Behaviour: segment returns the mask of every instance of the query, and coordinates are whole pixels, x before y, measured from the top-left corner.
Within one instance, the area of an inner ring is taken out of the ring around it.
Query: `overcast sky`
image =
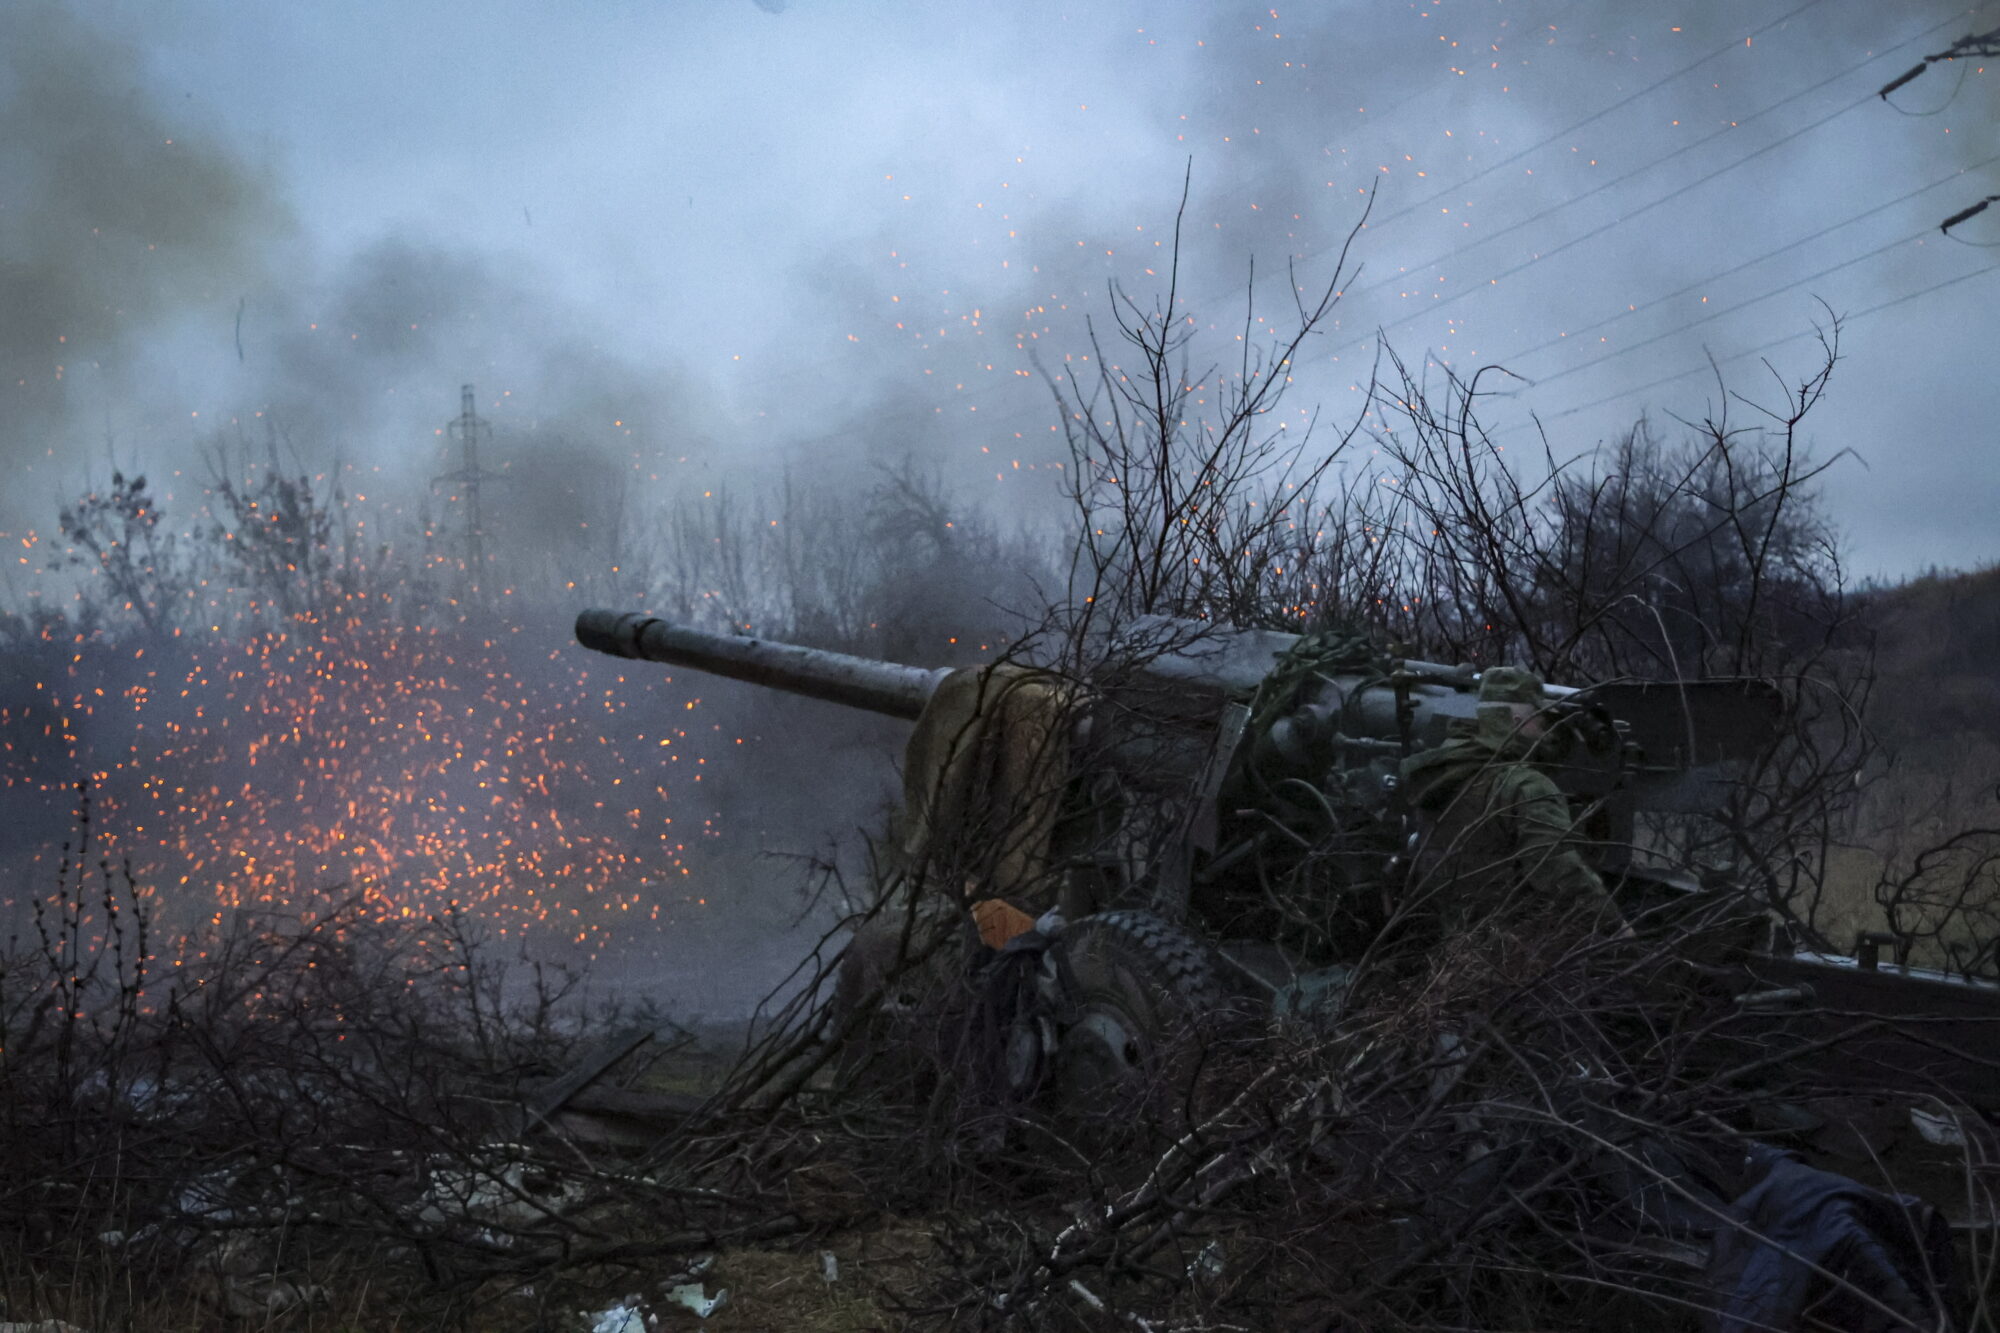
[[[915,450],[960,485],[1021,489],[1061,454],[1035,368],[1085,351],[1081,315],[1105,313],[1109,279],[1147,297],[1161,280],[1183,173],[1192,172],[1183,293],[1226,355],[1254,256],[1262,310],[1280,307],[1286,262],[1322,280],[1371,187],[1376,205],[1337,324],[1313,345],[1289,408],[1349,414],[1380,335],[1406,357],[1508,366],[1532,382],[1489,406],[1492,425],[1519,430],[1538,413],[1561,452],[1585,449],[1646,413],[1702,416],[1717,400],[1710,353],[1735,389],[1773,399],[1759,354],[1793,377],[1810,367],[1819,300],[1850,319],[1830,397],[1808,424],[1821,455],[1852,450],[1829,487],[1861,574],[2000,560],[2000,364],[2000,207],[1940,237],[1940,220],[2000,188],[2000,81],[1975,61],[1939,64],[1884,103],[1874,90],[1953,39],[2000,25],[2000,4],[1799,0],[1610,4],[1504,0],[1292,6],[616,0],[243,4],[235,0],[11,0],[0,18],[0,528],[48,527],[53,501],[110,464],[168,469],[217,424],[271,412],[306,455],[425,466],[462,381],[475,382],[500,448],[586,448],[682,487],[778,460],[812,473]]]

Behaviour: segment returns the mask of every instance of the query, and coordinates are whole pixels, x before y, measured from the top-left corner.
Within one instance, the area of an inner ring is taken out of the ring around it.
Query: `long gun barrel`
[[[742,636],[715,633],[674,624],[643,614],[589,608],[578,615],[574,632],[581,646],[617,657],[666,663],[912,721],[918,717],[947,670],[926,669]]]

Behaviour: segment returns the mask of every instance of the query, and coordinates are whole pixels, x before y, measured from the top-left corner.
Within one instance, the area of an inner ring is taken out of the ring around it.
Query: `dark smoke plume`
[[[271,245],[289,231],[292,219],[269,179],[161,107],[146,85],[144,65],[136,49],[93,28],[57,4],[28,0],[0,8],[0,463],[18,480],[41,459],[60,460],[96,433],[129,380],[147,335],[190,311],[205,309],[224,322],[242,294],[264,282]],[[46,503],[45,488],[12,485],[0,503],[0,527],[48,520],[26,506]]]

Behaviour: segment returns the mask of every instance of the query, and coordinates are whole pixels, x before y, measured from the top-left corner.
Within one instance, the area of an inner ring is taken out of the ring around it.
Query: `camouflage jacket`
[[[1504,712],[1483,712],[1477,723],[1457,723],[1445,744],[1413,755],[1402,763],[1402,788],[1420,818],[1421,835],[1409,887],[1413,905],[1439,918],[1448,932],[1499,916],[1512,920],[1533,917],[1573,920],[1590,929],[1618,919],[1603,884],[1581,852],[1568,799],[1540,767]]]

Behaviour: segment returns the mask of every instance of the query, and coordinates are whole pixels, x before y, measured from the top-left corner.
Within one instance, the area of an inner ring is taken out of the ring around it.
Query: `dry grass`
[[[717,1332],[790,1329],[808,1333],[868,1333],[905,1326],[892,1293],[907,1284],[930,1255],[930,1228],[922,1221],[893,1220],[829,1238],[823,1244],[791,1250],[745,1249],[722,1253],[710,1277],[710,1287],[728,1287],[731,1302],[706,1323]],[[834,1254],[839,1278],[830,1284],[823,1279],[822,1252]]]
[[[1881,903],[1887,884],[1908,873],[1918,855],[1967,829],[2000,826],[2000,607],[2000,567],[1959,574],[1933,574],[1869,594],[1863,602],[1863,626],[1874,647],[1878,675],[1866,717],[1880,751],[1860,776],[1861,790],[1824,864],[1824,893],[1814,922],[1831,942],[1844,947],[1863,931],[1882,931],[1886,923]],[[1921,963],[1940,962],[1943,941],[1970,942],[1977,923],[1949,922],[1942,941],[1918,941],[1911,960]]]
[[[447,1326],[467,1333],[522,1333],[538,1329],[585,1330],[591,1321],[584,1311],[601,1311],[636,1293],[665,1329],[698,1327],[728,1333],[783,1329],[811,1333],[871,1333],[905,1326],[891,1292],[908,1286],[930,1253],[929,1226],[921,1221],[889,1220],[792,1248],[747,1248],[723,1251],[700,1279],[709,1295],[726,1288],[730,1299],[706,1322],[665,1299],[672,1272],[646,1291],[628,1276],[608,1286],[577,1282],[558,1296],[527,1288],[493,1293],[483,1309]],[[198,1272],[172,1284],[139,1281],[110,1249],[79,1249],[61,1268],[28,1268],[17,1261],[0,1263],[0,1322],[60,1320],[88,1333],[119,1329],[158,1330],[267,1329],[293,1333],[403,1333],[440,1326],[412,1316],[379,1290],[370,1271],[351,1265],[323,1273],[326,1300],[257,1317],[230,1313],[216,1296],[213,1280]],[[822,1253],[835,1255],[836,1281],[825,1281]],[[677,1267],[674,1260],[662,1260],[663,1271]]]

